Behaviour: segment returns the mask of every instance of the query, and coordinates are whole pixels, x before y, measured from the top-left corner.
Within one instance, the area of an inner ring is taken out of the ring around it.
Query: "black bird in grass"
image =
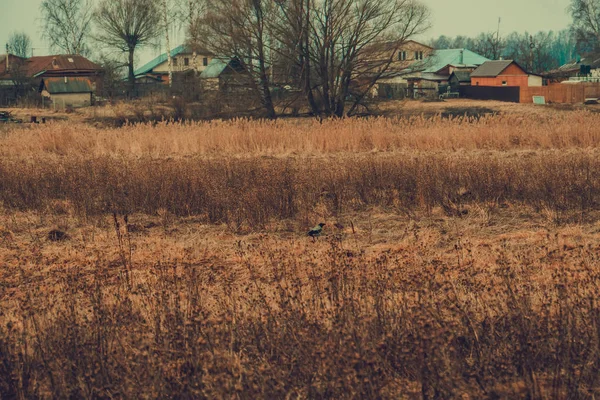
[[[62,241],[68,239],[69,237],[65,232],[55,229],[56,230],[51,230],[48,235],[48,239],[52,241]]]
[[[308,235],[309,236],[313,238],[313,240],[321,235],[323,228],[326,224],[324,223],[319,223],[319,224],[309,230]]]

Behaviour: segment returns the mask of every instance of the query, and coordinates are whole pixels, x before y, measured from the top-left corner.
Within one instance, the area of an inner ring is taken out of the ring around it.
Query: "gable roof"
[[[213,78],[217,78],[228,68],[236,72],[241,72],[243,69],[238,59],[225,60],[220,58],[213,58],[209,63],[205,69],[200,73],[200,78],[205,79]]]
[[[9,59],[11,63],[19,62],[21,73],[29,77],[36,77],[45,73],[82,72],[93,72],[103,70],[100,66],[80,55],[60,55],[38,56],[31,57],[26,59],[11,55]],[[10,78],[10,70],[6,73],[6,56],[0,56],[0,60],[4,61],[0,64],[0,75],[6,75],[2,77],[6,79]]]
[[[401,47],[410,43],[413,43],[417,45],[426,48],[430,48],[428,49],[434,50],[433,47],[429,46],[411,39],[409,39],[404,42]]]
[[[142,75],[152,71],[155,68],[168,60],[167,54],[166,52],[161,54],[155,58],[134,71],[134,76]],[[191,48],[185,45],[179,45],[170,51],[171,57],[174,57],[180,54],[191,53],[193,52]],[[199,55],[211,55],[212,53],[206,50],[200,50],[196,52]]]
[[[49,56],[37,56],[27,59],[27,70],[30,76],[35,76],[50,71],[98,71],[102,69],[100,66],[92,62],[86,58],[80,55],[51,55]]]
[[[449,65],[458,67],[460,66],[465,67],[469,66],[474,67],[478,66],[489,60],[489,59],[471,51],[463,48],[464,49],[450,49],[436,50],[426,59],[422,65],[424,69],[423,72],[429,72],[434,73],[439,71]]]
[[[450,76],[450,80],[454,75],[456,77],[459,82],[471,82],[471,72],[467,71],[463,71],[457,70],[458,71],[454,71]]]
[[[488,61],[481,65],[476,70],[471,73],[471,77],[496,77],[502,73],[509,66],[514,63],[527,74],[526,70],[513,60],[494,60],[492,61]]]
[[[149,72],[156,67],[161,64],[168,60],[167,52],[161,54],[155,58],[134,71],[134,75],[136,76],[148,73]],[[187,48],[185,45],[179,45],[170,51],[171,58],[181,53],[186,52]]]
[[[85,78],[70,78],[44,78],[43,81],[44,86],[47,91],[52,94],[67,93],[86,93],[93,92],[91,83],[89,79]]]

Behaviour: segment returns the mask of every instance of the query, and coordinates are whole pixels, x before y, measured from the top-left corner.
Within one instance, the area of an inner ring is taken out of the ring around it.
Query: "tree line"
[[[461,48],[466,48],[490,59],[497,59],[501,58],[515,60],[530,72],[541,73],[554,69],[576,58],[578,53],[576,37],[571,30],[566,29],[557,32],[551,31],[541,31],[536,33],[522,32],[513,32],[505,36],[500,36],[498,32],[482,33],[474,37],[459,36],[451,38],[443,35],[430,41],[431,46],[438,49]]]

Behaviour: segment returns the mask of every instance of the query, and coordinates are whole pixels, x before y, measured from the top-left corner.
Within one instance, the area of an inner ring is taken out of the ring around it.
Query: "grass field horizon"
[[[0,398],[217,398],[592,399],[600,394],[600,310],[597,299],[600,292],[600,114],[578,110],[538,113],[505,112],[475,117],[427,117],[314,120],[171,122],[129,124],[119,128],[97,127],[80,121],[2,128],[0,141]],[[326,223],[322,236],[313,241],[305,232],[320,221]],[[49,232],[65,232],[60,239]]]

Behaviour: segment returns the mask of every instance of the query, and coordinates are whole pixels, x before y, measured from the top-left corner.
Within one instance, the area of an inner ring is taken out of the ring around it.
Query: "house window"
[[[507,86],[507,81],[502,81],[502,86]]]
[[[398,60],[401,61],[405,61],[407,59],[407,55],[406,51],[399,51],[398,54]]]
[[[415,60],[423,60],[423,52],[421,51],[415,51]]]
[[[185,57],[187,58],[184,58],[184,64],[185,66],[189,66],[189,58]]]
[[[208,59],[209,58],[205,57],[203,59],[203,66],[207,66],[208,64]]]
[[[423,53],[421,50],[419,53],[419,59],[422,60],[423,60]]]
[[[173,66],[177,66],[177,60],[178,62],[177,58],[172,58],[172,64]]]
[[[415,51],[414,59],[417,60],[419,60],[419,52],[417,51]]]

